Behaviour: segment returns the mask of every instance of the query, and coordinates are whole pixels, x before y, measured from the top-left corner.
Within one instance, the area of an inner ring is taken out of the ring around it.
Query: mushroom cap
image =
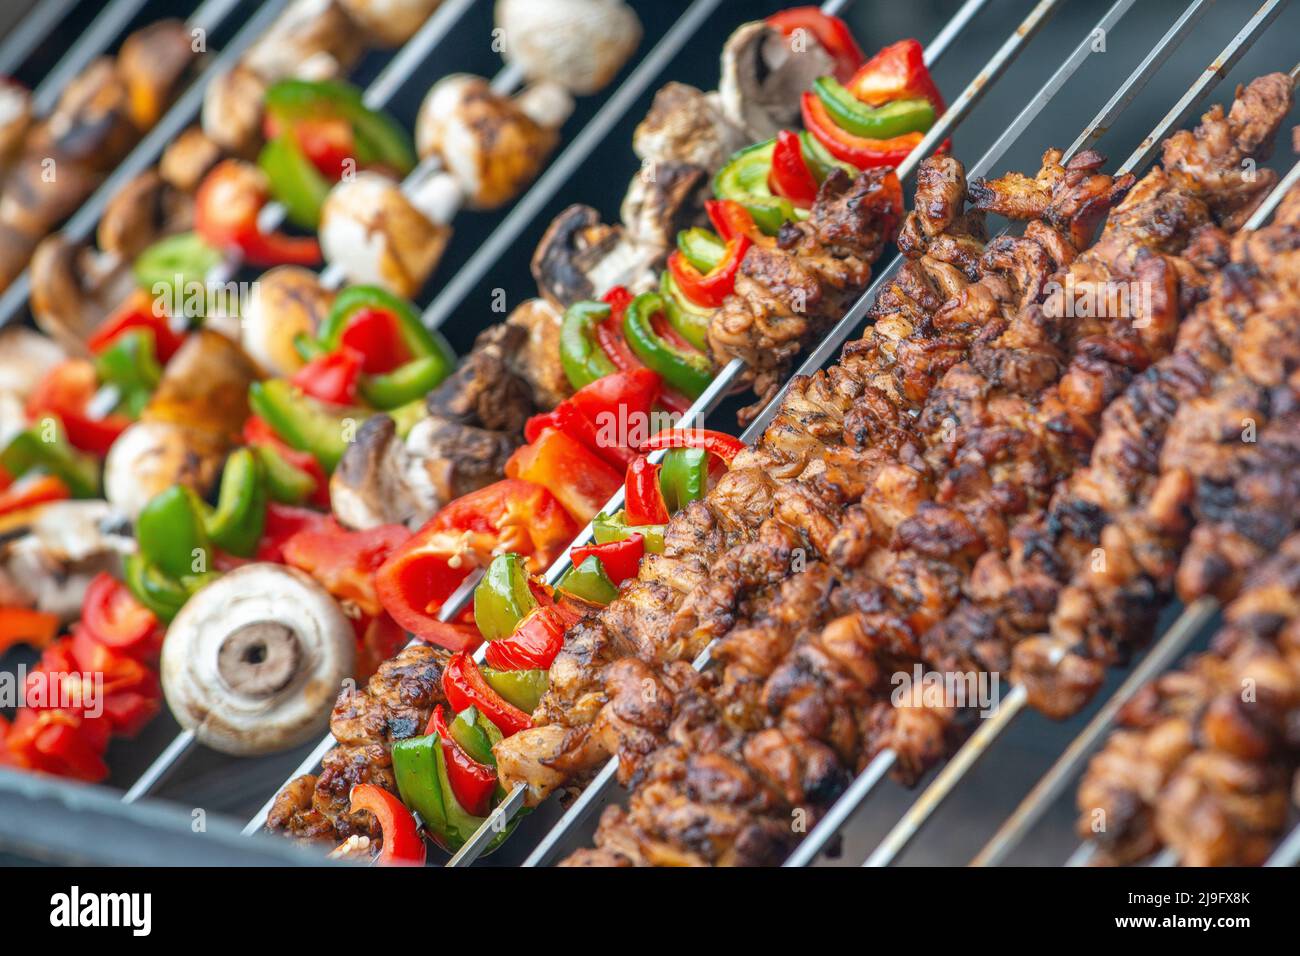
[[[335,0],[294,0],[276,19],[266,33],[247,50],[242,63],[266,81],[271,82],[291,76],[306,79],[329,79],[340,75],[359,59],[365,40],[364,34]]]
[[[174,717],[203,743],[221,752],[239,756],[271,753],[299,745],[324,731],[340,684],[351,675],[356,660],[353,627],[337,602],[315,580],[295,569],[270,563],[253,563],[231,571],[196,593],[170,624],[159,664],[164,693]]]
[[[430,220],[404,195],[398,183],[389,177],[373,171],[361,171],[350,181],[339,182],[331,189],[322,208],[319,237],[324,258],[343,271],[349,282],[379,284],[407,299],[415,296],[438,263],[451,233],[450,227]]]
[[[141,416],[142,420],[167,422],[197,431],[202,430],[231,443],[239,441],[244,423],[249,416],[248,391],[251,384],[261,378],[261,371],[237,341],[205,326],[187,335],[184,342],[168,362],[159,383]]]
[[[495,11],[496,24],[502,31],[505,61],[518,65],[530,80],[546,80],[561,84],[575,94],[590,95],[610,82],[640,43],[643,30],[635,12],[621,0],[548,0],[544,4],[533,0],[498,0]]]
[[[576,203],[562,211],[549,225],[531,259],[531,271],[542,296],[562,311],[575,302],[597,298],[605,290],[617,285],[625,286],[634,292],[645,291],[658,278],[654,274],[655,264],[662,261],[667,251],[662,246],[632,242],[621,226],[602,223],[598,211]]]
[[[30,92],[24,87],[10,79],[0,79],[0,162],[5,162],[10,158],[22,147],[26,133],[32,121],[32,108]]]
[[[101,217],[97,232],[97,239],[100,250],[130,261],[159,239],[188,230],[193,224],[193,199],[188,195],[178,190],[163,178],[157,170],[150,168],[138,175],[112,196]]]
[[[180,19],[170,18],[155,22],[135,31],[125,39],[117,57],[117,68],[127,85],[132,120],[139,129],[147,130],[155,124],[174,95],[192,63],[197,59],[190,28]]]
[[[380,45],[397,46],[410,39],[440,4],[443,0],[339,0],[340,5],[351,19],[364,28]]]
[[[187,193],[194,193],[206,175],[223,157],[222,149],[197,126],[191,126],[166,147],[159,161],[158,170],[161,176],[175,188]]]
[[[422,102],[416,123],[416,148],[422,159],[437,154],[447,170],[456,178],[471,208],[491,209],[510,201],[536,176],[558,140],[556,129],[539,124],[519,103],[494,91],[485,79],[467,74],[453,74],[435,83]],[[553,112],[552,96],[534,95],[534,106]]]
[[[13,325],[0,330],[0,382],[4,391],[26,396],[47,373],[67,357],[65,350],[49,338],[29,328]]]
[[[236,64],[233,68],[212,78],[205,91],[201,116],[201,126],[203,134],[223,149],[238,156],[251,156],[260,145],[264,97],[268,84],[257,72],[243,64]]]
[[[85,354],[85,341],[103,319],[135,290],[135,281],[128,264],[112,255],[101,256],[87,246],[73,244],[61,233],[55,233],[38,243],[30,265],[31,308],[38,327],[68,350],[80,354]]]
[[[746,144],[742,131],[728,120],[721,109],[720,98],[716,92],[706,93],[692,86],[673,81],[658,89],[648,113],[635,129],[633,136],[633,150],[640,159],[657,164],[669,162],[695,165],[711,172],[721,167],[727,158]]]
[[[723,112],[729,120],[744,131],[748,142],[770,139],[781,129],[799,125],[800,117],[800,98],[817,77],[833,72],[833,60],[812,36],[806,36],[806,46],[795,51],[789,38],[763,21],[754,21],[738,27],[724,43],[719,91]]]
[[[128,426],[111,446],[104,465],[104,489],[107,500],[119,512],[134,520],[153,496],[175,484],[182,484],[205,496],[214,484],[224,458],[224,445],[209,433],[166,422],[142,421]]]
[[[300,266],[279,266],[267,271],[254,283],[241,317],[241,343],[249,355],[269,374],[288,377],[305,364],[293,344],[294,337],[300,332],[312,336],[327,316],[334,296],[320,284],[318,273]]]
[[[84,164],[87,168],[108,173],[133,146],[139,135],[130,115],[129,91],[113,57],[102,57],[94,61],[72,80],[63,91],[56,107],[44,123],[38,124],[27,151],[39,157],[54,156],[61,159],[59,173],[61,189],[65,162]]]

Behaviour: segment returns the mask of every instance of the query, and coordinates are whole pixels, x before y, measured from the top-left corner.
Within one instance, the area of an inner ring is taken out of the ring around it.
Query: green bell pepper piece
[[[250,557],[256,552],[265,524],[267,499],[267,479],[262,457],[251,448],[240,448],[228,456],[223,471],[217,507],[207,517],[204,528],[211,540],[228,553],[242,557]]]
[[[395,422],[398,435],[405,438],[417,423],[427,417],[429,413],[425,399],[422,397],[388,410],[388,414]]]
[[[369,308],[387,312],[396,320],[398,333],[413,359],[437,355],[443,356],[449,368],[454,368],[456,361],[455,354],[441,334],[424,326],[419,313],[408,301],[379,286],[371,285],[353,285],[340,292],[320,328],[318,336],[322,354],[336,350],[340,343],[340,338],[350,319],[360,310]]]
[[[661,277],[660,293],[664,300],[664,310],[670,325],[691,344],[702,351],[708,351],[708,330],[713,311],[696,306],[680,291],[670,270],[664,270]]]
[[[703,353],[682,351],[665,340],[654,330],[651,320],[654,315],[665,308],[664,297],[657,293],[649,292],[636,296],[628,306],[624,321],[624,333],[631,348],[648,367],[660,374],[666,383],[693,399],[698,397],[712,380],[712,364]]]
[[[147,561],[169,577],[177,579],[202,573],[211,568],[211,543],[203,521],[206,505],[191,488],[180,485],[174,485],[152,497],[135,521],[135,531],[139,551]],[[201,559],[203,566],[196,568],[195,561]]]
[[[388,373],[363,375],[360,381],[360,392],[368,403],[381,410],[393,409],[421,399],[446,378],[454,366],[448,363],[444,356],[435,354],[410,361]]]
[[[510,636],[521,619],[538,604],[528,584],[528,576],[522,556],[505,552],[494,557],[480,583],[476,586],[474,594],[474,621],[482,635],[488,641]]]
[[[361,91],[346,82],[330,80],[315,81],[296,79],[286,79],[273,84],[266,92],[264,99],[266,111],[289,121],[322,116],[340,117],[348,121],[354,134],[358,163],[362,165],[381,164],[404,176],[414,168],[417,159],[409,135],[398,123],[386,114],[366,107]]]
[[[173,297],[180,298],[190,283],[204,284],[207,276],[222,260],[222,253],[192,231],[163,238],[148,247],[135,258],[132,271],[138,287],[155,294],[160,286],[172,289]]]
[[[703,498],[708,489],[708,453],[702,449],[692,448],[676,448],[668,451],[663,459],[659,477],[661,491],[670,514],[679,511],[692,501]]]
[[[312,453],[327,473],[333,471],[348,447],[344,423],[349,419],[359,423],[369,416],[363,409],[342,409],[319,401],[305,394],[283,378],[252,383],[249,392],[249,403],[254,413],[264,419],[281,439],[295,449]]]
[[[277,503],[294,505],[304,502],[315,489],[315,479],[309,474],[291,463],[273,447],[263,445],[252,449],[260,460],[268,496]]]
[[[489,686],[508,702],[527,713],[533,713],[549,685],[548,673],[545,669],[499,670],[481,664],[480,671]]]
[[[626,512],[621,510],[610,516],[604,512],[599,513],[593,520],[593,535],[597,543],[602,544],[626,539],[634,531],[644,536],[646,552],[664,553],[664,537],[666,526],[661,524],[630,526],[626,523]]]
[[[604,606],[612,602],[618,596],[618,590],[609,577],[598,557],[592,553],[576,567],[571,567],[563,576],[557,585],[560,589],[589,603]]]
[[[694,268],[704,274],[714,271],[725,256],[726,244],[715,233],[701,227],[693,227],[689,229],[679,231],[676,242],[677,248]]]
[[[430,735],[399,741],[393,744],[391,750],[394,774],[399,794],[406,805],[419,814],[427,832],[439,845],[450,852],[457,850],[471,837],[485,819],[468,813],[458,802],[451,787],[439,734]],[[513,823],[494,838],[484,853],[496,850],[513,829]]]
[[[799,133],[802,156],[819,185],[836,168],[840,169],[852,178],[856,177],[860,171],[854,166],[835,157],[813,136],[806,130]]]
[[[13,478],[21,477],[33,469],[40,469],[61,479],[75,498],[95,498],[100,493],[100,471],[98,461],[91,455],[79,451],[68,442],[61,423],[54,417],[36,422],[29,429],[16,433],[0,454],[0,466]]]
[[[96,356],[94,362],[97,375],[101,381],[115,385],[123,397],[119,404],[133,418],[138,418],[161,380],[162,368],[156,356],[154,332],[146,328],[135,328],[127,331],[113,340],[109,347]]]
[[[775,236],[784,223],[806,218],[807,212],[797,208],[790,200],[773,195],[768,184],[775,144],[775,138],[749,147],[736,152],[714,177],[713,186],[716,197],[740,202],[750,213],[759,229],[767,235]]]
[[[133,596],[162,620],[168,622],[172,620],[190,596],[186,588],[176,579],[167,576],[154,566],[141,554],[137,553],[127,557],[124,563],[125,583]]]
[[[813,91],[837,125],[854,135],[871,139],[884,140],[914,132],[925,132],[935,121],[935,109],[928,100],[921,98],[895,100],[874,108],[862,102],[831,76],[823,76],[814,81]]]
[[[604,302],[582,301],[572,304],[564,313],[560,335],[561,362],[567,378],[575,390],[617,370],[614,364],[594,339],[594,327],[611,315],[611,307]]]
[[[475,707],[471,706],[458,714],[448,727],[448,731],[454,739],[471,758],[481,764],[496,767],[496,761],[491,747],[503,736],[491,721],[483,717]]]
[[[301,151],[291,132],[286,132],[266,142],[256,161],[269,180],[272,194],[285,208],[288,219],[301,228],[315,230],[319,228],[322,207],[331,187],[330,183]]]

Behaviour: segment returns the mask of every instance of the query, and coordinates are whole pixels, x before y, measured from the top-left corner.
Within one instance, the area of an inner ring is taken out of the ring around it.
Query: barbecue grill
[[[925,44],[925,61],[952,98],[948,109],[898,174],[906,181],[921,158],[950,135],[972,178],[1033,167],[1042,148],[1069,143],[1067,157],[1095,144],[1139,175],[1157,154],[1162,140],[1251,75],[1293,67],[1294,47],[1285,40],[1300,20],[1283,0],[1262,3],[1171,0],[1159,3],[998,0],[888,4],[866,0],[829,0],[822,8],[846,18],[868,44],[914,35]],[[786,866],[1001,863],[1085,864],[1089,851],[1076,848],[1068,790],[1116,720],[1119,709],[1142,685],[1204,641],[1217,618],[1218,606],[1205,599],[1165,614],[1159,636],[1126,673],[1115,674],[1089,710],[1059,725],[1028,713],[1024,690],[1012,687],[956,754],[909,791],[889,781],[892,753],[881,753],[849,787],[786,862]],[[0,771],[0,858],[112,863],[285,863],[316,859],[260,833],[272,798],[285,780],[314,770],[334,739],[273,757],[238,760],[208,750],[164,714],[139,737],[110,749],[110,787],[88,788]],[[550,216],[579,199],[612,212],[622,172],[630,165],[629,136],[657,87],[668,78],[712,86],[718,36],[781,5],[737,0],[635,3],[647,33],[635,57],[607,90],[581,101],[563,131],[562,145],[533,185],[501,213],[464,212],[457,219],[457,236],[421,300],[424,321],[463,348],[493,316],[486,308],[466,308],[504,288],[507,298],[526,296],[527,260]],[[209,0],[188,6],[147,0],[43,0],[27,11],[0,41],[0,68],[33,86],[38,115],[92,58],[114,47],[131,28],[163,15],[178,15],[207,33],[213,54],[190,86],[63,227],[74,241],[89,238],[114,191],[149,165],[198,113],[206,81],[232,64],[284,7],[286,0]],[[368,55],[353,73],[369,104],[410,119],[427,85],[452,70],[493,73],[488,0],[448,0],[400,49]],[[447,865],[550,865],[589,842],[600,810],[621,797],[613,759],[566,808],[552,799],[526,816],[500,850],[479,862],[482,851],[523,806],[522,788],[509,795]],[[882,260],[872,286],[803,360],[797,372],[806,375],[834,360],[902,259]],[[687,421],[734,431],[736,400],[730,393],[744,366],[734,359],[686,413]],[[1245,228],[1262,226],[1300,172],[1281,145],[1273,162],[1285,175]],[[25,274],[0,297],[0,325],[25,320],[29,287]],[[1293,831],[1268,862],[1285,867],[1300,863],[1300,831]],[[441,610],[444,622],[456,617],[472,597],[473,575]],[[775,415],[784,387],[741,436],[752,443]],[[495,90],[513,92],[523,77],[505,66],[491,80]],[[438,167],[426,161],[402,185],[413,191]],[[201,834],[189,826],[197,809],[212,820]],[[570,567],[563,557],[545,575],[552,584]],[[265,228],[279,225],[284,209],[264,210]],[[329,268],[323,281],[337,285],[343,277]],[[621,489],[606,511],[622,504]],[[1177,864],[1166,854],[1155,865]]]

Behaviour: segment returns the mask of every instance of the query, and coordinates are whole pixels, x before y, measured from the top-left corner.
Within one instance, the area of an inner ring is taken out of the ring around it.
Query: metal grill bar
[[[27,60],[35,48],[44,40],[77,0],[46,0],[36,4],[0,44],[0,75],[10,75]]]
[[[171,107],[161,119],[64,225],[62,233],[73,242],[82,242],[90,235],[111,198],[132,179],[147,168],[169,143],[176,138],[199,111],[206,88],[211,79],[233,66],[244,50],[263,34],[286,5],[287,0],[266,0],[263,4]],[[30,295],[30,273],[26,268],[0,296],[0,327],[4,327],[18,315]]]
[[[36,87],[32,97],[33,115],[43,116],[53,109],[66,86],[96,58],[109,48],[144,5],[147,0],[112,0],[100,12],[64,55]]]
[[[1216,606],[1211,599],[1201,599],[1183,613],[1070,745],[974,860],[972,866],[996,866],[1020,842],[1047,809],[1061,794],[1083,762],[1096,748],[1124,705],[1155,675],[1168,667],[1213,616]]]
[[[693,0],[692,4],[546,171],[538,179],[429,305],[421,317],[427,327],[436,328],[442,325],[552,199],[645,91],[662,70],[720,4],[722,0]]]
[[[404,85],[413,73],[428,57],[475,0],[447,0],[385,66],[363,93],[363,102],[372,109],[381,109]],[[167,746],[123,795],[123,802],[132,803],[154,791],[197,746],[197,738],[192,730],[182,730]],[[280,203],[270,203],[263,211],[260,224],[267,232],[279,227],[287,212]],[[508,66],[500,72],[493,86],[512,88],[518,85],[520,73]],[[328,289],[340,284],[344,277],[342,270],[331,266],[322,273],[321,281]],[[216,267],[222,282],[238,268],[238,262],[226,261]],[[424,163],[409,175],[403,185],[413,184],[429,172],[428,163]]]
[[[961,781],[969,770],[1024,707],[1027,699],[1021,687],[1016,687],[994,714],[958,751],[949,764],[913,804],[868,859],[865,865],[878,866],[888,865],[920,829],[934,811]],[[1120,173],[1132,171],[1135,163],[1144,163],[1154,155],[1155,147],[1146,144],[1159,144],[1216,85],[1253,43],[1255,39],[1276,16],[1283,0],[1268,0],[1195,82],[1191,88],[1199,92],[1190,100],[1186,93],[1121,167]]]
[[[1266,867],[1293,867],[1300,863],[1300,826],[1296,826],[1265,863]]]

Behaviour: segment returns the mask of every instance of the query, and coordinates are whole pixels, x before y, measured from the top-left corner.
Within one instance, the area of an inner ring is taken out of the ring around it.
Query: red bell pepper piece
[[[724,255],[717,267],[706,274],[702,273],[692,265],[679,250],[674,250],[668,258],[667,266],[676,284],[691,302],[707,308],[718,308],[733,290],[740,264],[751,243],[749,238],[743,235],[727,240]]]
[[[754,242],[770,241],[761,233],[748,210],[736,200],[726,200],[710,199],[705,202],[706,213],[716,232],[725,240],[729,241],[740,236],[746,236]]]
[[[107,647],[137,659],[144,659],[157,653],[161,643],[161,632],[158,619],[148,608],[138,602],[126,587],[107,573],[101,573],[93,579],[86,592],[82,608],[81,625],[94,640]]]
[[[611,581],[617,586],[625,580],[636,576],[641,559],[645,555],[644,536],[633,531],[627,538],[602,544],[589,545],[572,549],[572,562],[575,567],[579,565],[590,556],[594,555],[599,559]]]
[[[279,233],[263,234],[257,226],[258,213],[270,198],[269,185],[265,176],[256,166],[229,158],[220,163],[208,173],[196,193],[194,219],[196,232],[210,244],[219,248],[237,247],[250,264],[267,267],[283,264],[315,265],[321,262],[320,246],[314,237],[297,237]]]
[[[662,431],[651,437],[643,446],[643,451],[677,448],[691,448],[702,449],[729,464],[746,446],[736,438],[721,432],[703,429],[683,429],[677,428]]]
[[[327,403],[346,406],[355,404],[359,380],[364,366],[364,355],[349,347],[343,346],[332,352],[314,359],[306,364],[291,377],[292,384],[301,389],[304,393]]]
[[[70,711],[62,710],[37,712],[24,709],[15,724],[15,737],[27,738],[28,758],[34,769],[91,783],[103,781],[110,771],[103,759],[103,746],[98,746],[89,728],[98,721]]]
[[[767,23],[788,36],[792,35],[798,28],[807,30],[834,60],[834,74],[839,81],[845,82],[862,63],[864,55],[846,24],[840,18],[823,13],[817,6],[801,6],[777,12],[767,18]]]
[[[396,549],[374,575],[379,601],[398,623],[420,638],[454,650],[473,648],[481,639],[474,625],[437,621],[438,614],[445,601],[475,567],[485,567],[495,554],[508,550],[524,556],[534,572],[549,566],[578,532],[578,526],[548,489],[527,481],[507,479],[466,495],[446,505],[405,543]]]
[[[474,816],[485,816],[491,809],[492,800],[497,784],[497,774],[495,768],[475,761],[450,734],[442,705],[438,704],[434,709],[427,732],[433,732],[439,735],[449,780],[454,797],[464,809]]]
[[[566,630],[580,619],[582,613],[560,603],[534,608],[519,623],[510,637],[489,642],[485,654],[486,663],[493,668],[505,670],[532,669],[548,669],[562,648]]]
[[[155,353],[160,362],[165,364],[182,344],[185,336],[173,330],[167,316],[156,314],[152,298],[142,290],[135,290],[120,307],[99,325],[87,340],[87,346],[92,353],[98,354],[108,348],[123,334],[137,328],[150,330],[153,334]]]
[[[564,432],[598,454],[615,467],[623,468],[635,457],[638,422],[648,422],[653,405],[660,392],[661,380],[658,374],[646,367],[604,376],[579,390],[551,411],[534,416],[526,423],[524,434],[526,441],[534,443],[548,427]]]
[[[334,598],[352,603],[364,614],[371,617],[381,614],[383,609],[378,596],[374,579],[375,572],[393,552],[411,537],[411,532],[403,525],[383,525],[363,531],[349,531],[330,518],[327,523],[301,530],[284,542],[282,549],[284,563],[306,572],[321,584]]]
[[[506,463],[507,477],[528,481],[546,488],[581,525],[589,522],[617,490],[621,482],[619,473],[602,459],[565,433],[549,427],[535,441],[518,449]]]
[[[60,622],[58,615],[27,608],[7,606],[0,606],[0,655],[17,644],[23,644],[39,650],[48,647],[58,632]]]
[[[340,180],[348,169],[348,161],[357,155],[351,126],[344,118],[314,117],[303,117],[294,123],[294,136],[305,157],[325,176],[332,182]]]
[[[411,359],[411,354],[400,334],[396,318],[387,310],[371,307],[362,307],[349,317],[339,336],[340,344],[356,350],[362,357],[362,370],[367,374],[383,374],[401,366]]]
[[[645,456],[639,456],[628,468],[625,481],[625,507],[629,525],[663,524],[669,520],[669,514],[659,483],[660,465],[649,461]]]
[[[377,861],[381,866],[424,866],[427,856],[427,848],[419,833],[414,817],[395,794],[377,785],[368,783],[355,785],[350,792],[350,812],[367,811],[373,814],[381,829],[383,846]]]
[[[462,650],[451,658],[443,672],[443,690],[451,707],[458,712],[473,706],[494,723],[504,736],[508,737],[532,726],[531,717],[502,698],[488,685],[471,656]]]
[[[801,96],[801,110],[805,126],[832,155],[861,169],[899,166],[922,141],[925,133],[915,132],[884,140],[871,139],[854,135],[840,128],[829,115],[824,105],[813,92],[805,91]]]
[[[602,300],[611,306],[611,314],[605,321],[597,324],[594,331],[597,341],[613,363],[621,372],[645,367],[629,346],[623,333],[623,323],[627,307],[633,297],[625,287],[616,286],[602,296]]]
[[[69,359],[51,369],[28,396],[25,409],[29,420],[38,420],[48,415],[60,419],[70,445],[103,458],[119,435],[133,422],[127,416],[115,413],[99,418],[90,417],[85,410],[98,388],[98,380],[93,364],[85,359]]]
[[[848,80],[838,77],[855,97],[872,106],[879,106],[898,99],[925,98],[934,106],[936,117],[944,112],[944,101],[925,64],[923,48],[916,39],[904,39],[882,49],[868,61]]]
[[[818,184],[803,156],[801,140],[797,134],[788,130],[782,130],[777,133],[768,185],[775,194],[789,199],[803,208],[811,208],[817,196]]]
[[[71,497],[70,491],[65,483],[57,476],[32,473],[7,486],[0,493],[0,515],[17,512],[53,501],[65,500]]]
[[[327,528],[334,524],[331,516],[309,509],[272,502],[268,502],[263,534],[255,556],[257,561],[284,563],[284,545],[297,534],[306,529],[319,530]]]

